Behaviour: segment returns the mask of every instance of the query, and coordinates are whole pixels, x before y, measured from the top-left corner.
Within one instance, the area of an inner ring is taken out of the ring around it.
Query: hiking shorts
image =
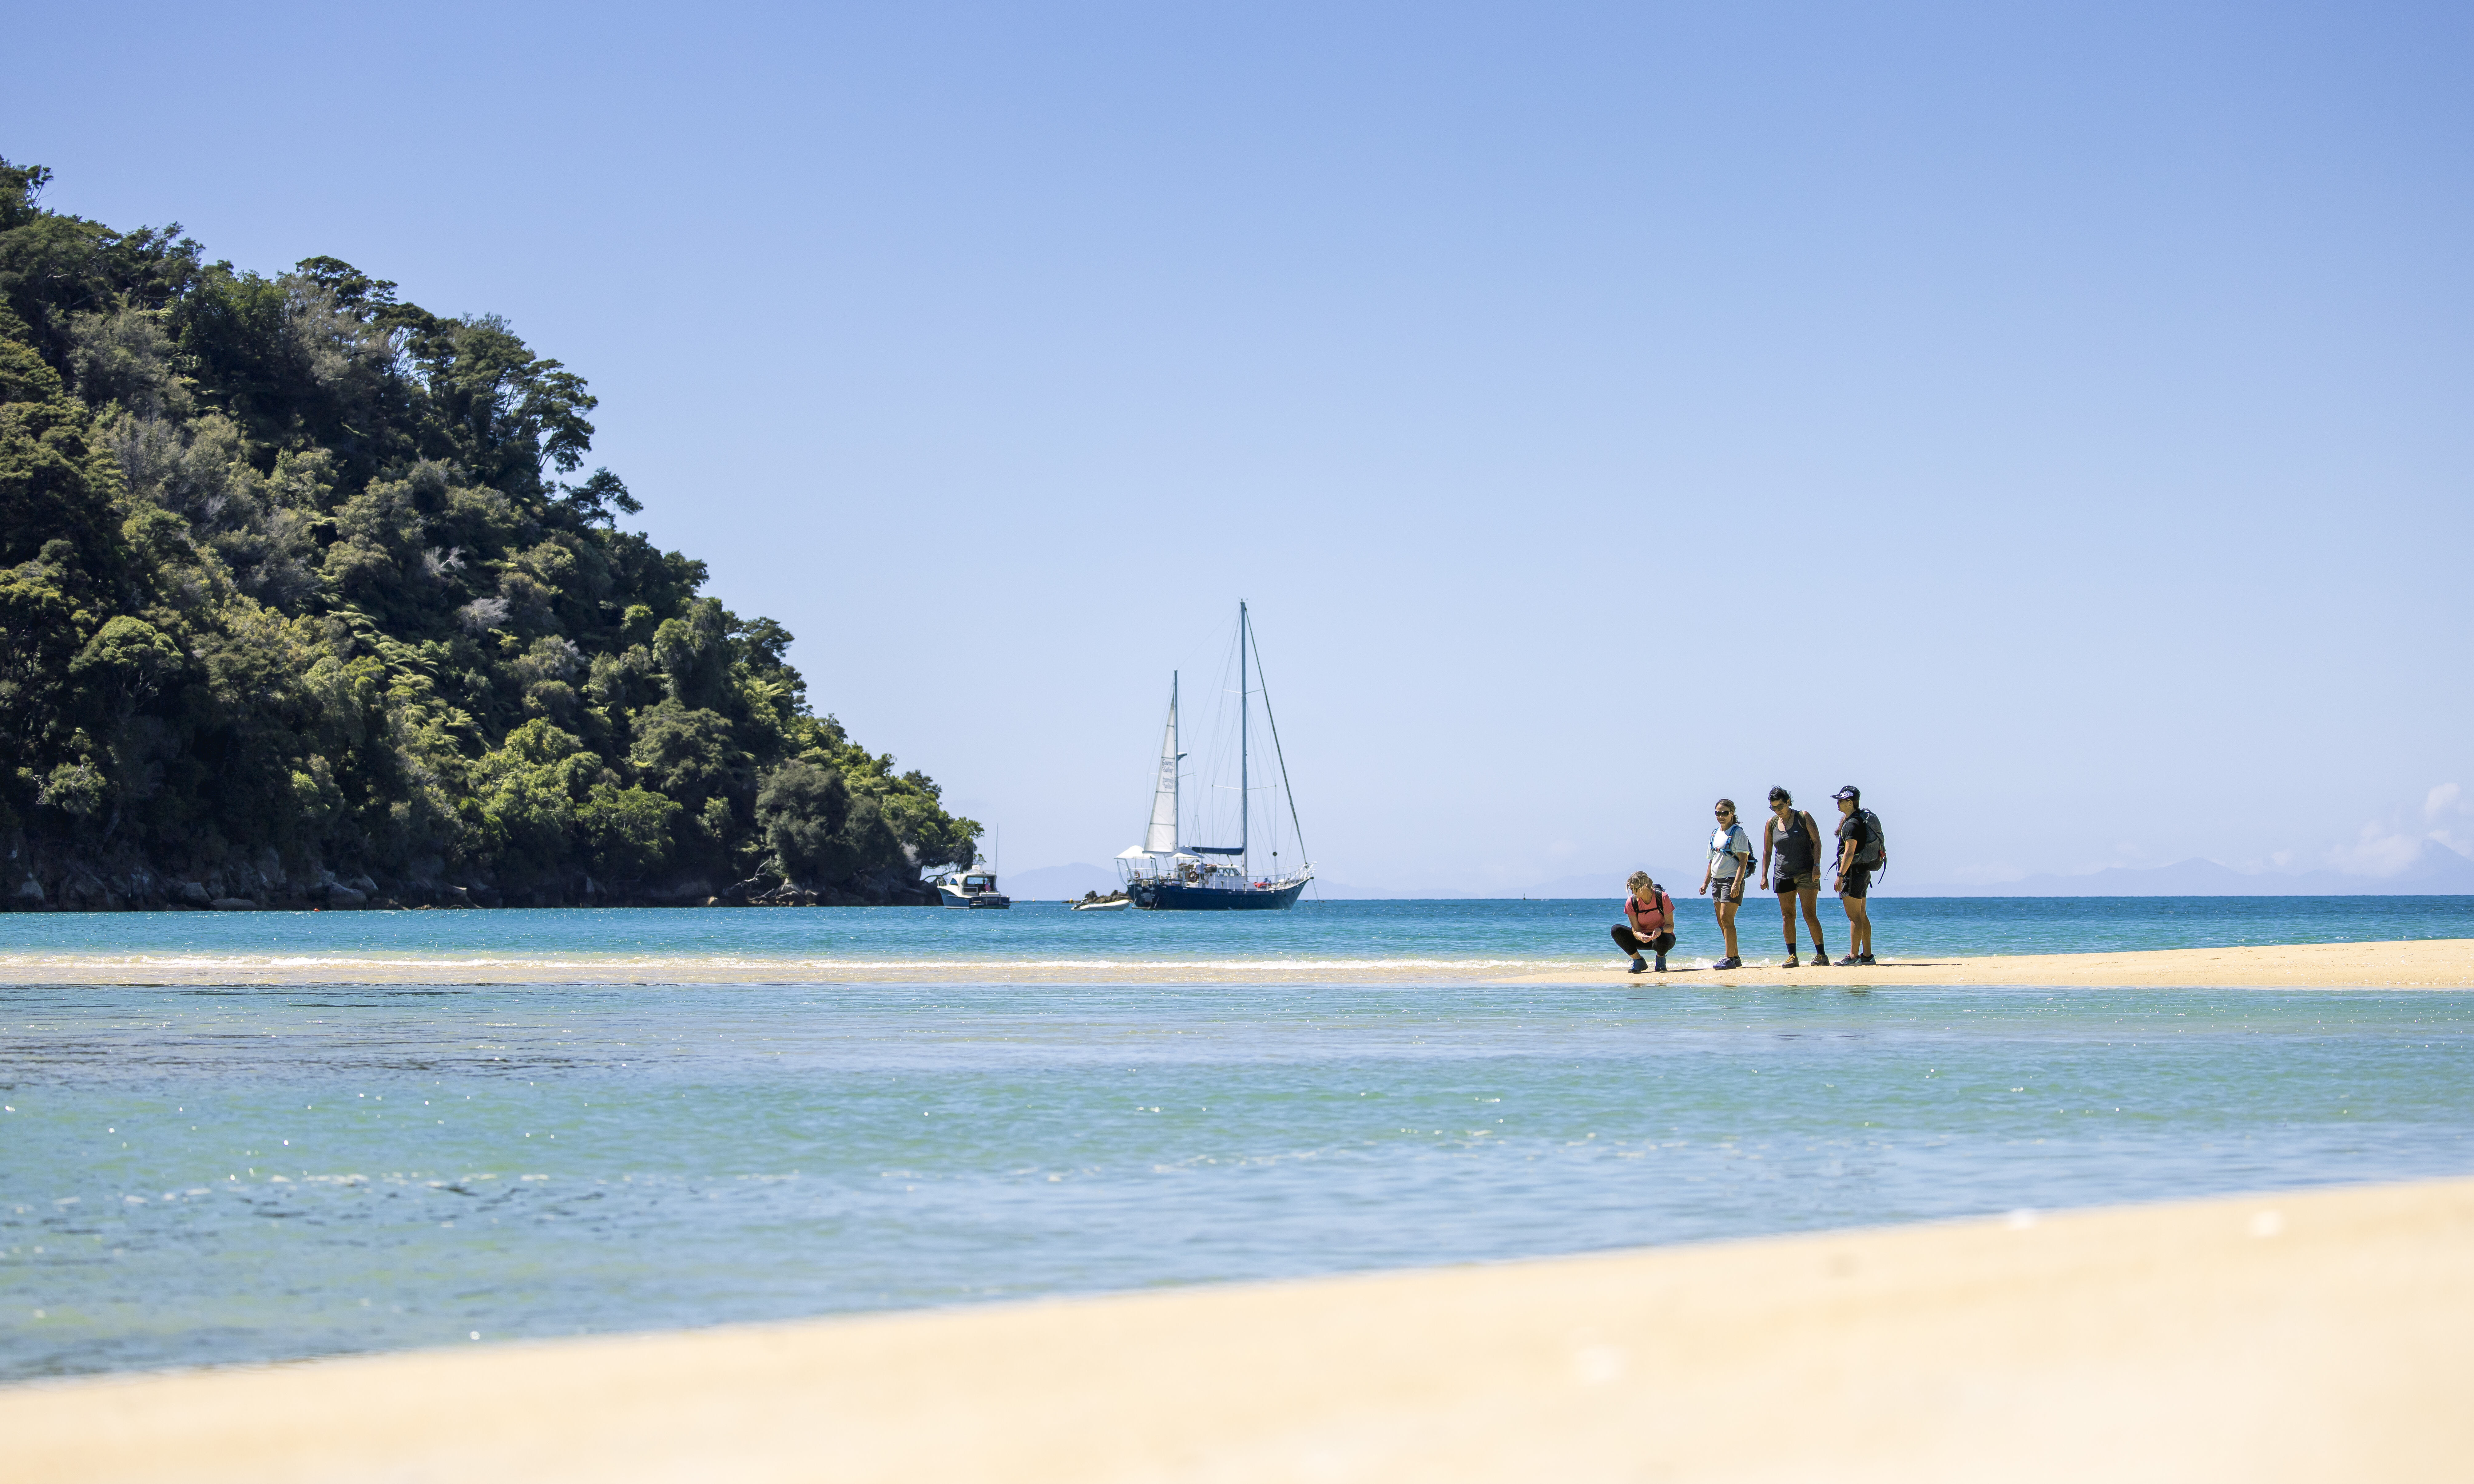
[[[1774,888],[1781,897],[1792,896],[1800,890],[1809,889],[1817,891],[1819,884],[1818,872],[1811,870],[1792,874],[1781,870],[1774,873]]]
[[[1713,879],[1710,886],[1714,903],[1740,903],[1743,899],[1747,874],[1740,872],[1732,877]]]
[[[1838,896],[1848,898],[1864,898],[1867,895],[1872,873],[1871,868],[1850,868],[1844,874]]]

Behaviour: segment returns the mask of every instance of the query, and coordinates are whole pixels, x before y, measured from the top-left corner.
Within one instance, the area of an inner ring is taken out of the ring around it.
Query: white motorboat
[[[992,872],[975,867],[972,871],[950,873],[936,882],[944,906],[950,908],[980,909],[1002,909],[1011,907],[1010,899],[997,890],[997,878]]]

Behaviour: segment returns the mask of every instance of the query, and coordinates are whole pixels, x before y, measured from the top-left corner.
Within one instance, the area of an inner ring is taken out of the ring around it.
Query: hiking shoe
[[[1866,967],[1871,967],[1875,965],[1875,958],[1870,952],[1860,955],[1860,964]]]
[[[1724,970],[1741,968],[1741,961],[1738,957],[1730,956],[1719,961],[1710,967],[1714,969]]]
[[[1636,955],[1632,958],[1627,972],[1632,973],[1637,973],[1647,971],[1647,966],[1639,956]]]
[[[1837,967],[1845,967],[1859,966],[1863,961],[1854,954],[1850,954],[1837,961]]]
[[[1662,953],[1656,955],[1655,971],[1660,972],[1667,971],[1666,956]]]
[[[1790,952],[1783,961],[1780,967],[1789,969],[1801,967],[1798,956],[1794,952]]]

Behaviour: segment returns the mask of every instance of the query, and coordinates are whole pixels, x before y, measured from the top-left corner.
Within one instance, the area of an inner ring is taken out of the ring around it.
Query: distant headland
[[[935,782],[853,742],[834,716],[814,713],[779,623],[740,617],[704,592],[705,564],[617,527],[642,505],[609,469],[583,474],[595,401],[580,375],[532,351],[496,316],[443,317],[399,299],[396,286],[327,256],[270,277],[212,261],[176,226],[122,231],[36,204],[50,173],[0,160],[0,904],[12,909],[932,902],[921,870],[969,863],[980,826],[944,810]]]

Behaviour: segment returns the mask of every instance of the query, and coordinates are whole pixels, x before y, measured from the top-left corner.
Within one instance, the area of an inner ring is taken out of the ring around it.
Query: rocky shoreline
[[[383,879],[358,870],[340,873],[317,863],[288,864],[270,849],[254,860],[189,870],[163,870],[141,858],[52,857],[20,840],[0,855],[0,910],[18,912],[152,911],[478,910],[509,908],[938,905],[935,886],[892,867],[835,884],[800,883],[766,874],[717,886],[702,876],[649,883],[608,883],[580,873],[557,881],[510,887],[474,873],[440,869],[421,875]]]

